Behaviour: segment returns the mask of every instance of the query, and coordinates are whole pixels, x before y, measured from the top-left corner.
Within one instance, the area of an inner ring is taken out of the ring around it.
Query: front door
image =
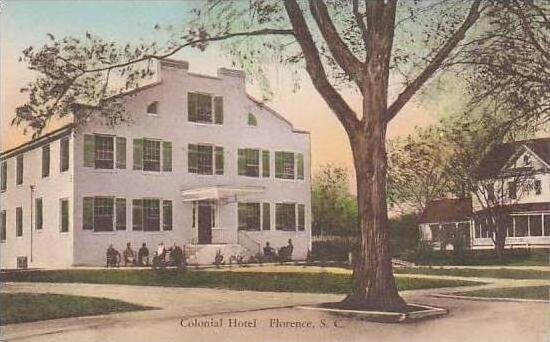
[[[213,207],[211,203],[207,201],[199,201],[198,206],[198,244],[212,244],[212,215]]]

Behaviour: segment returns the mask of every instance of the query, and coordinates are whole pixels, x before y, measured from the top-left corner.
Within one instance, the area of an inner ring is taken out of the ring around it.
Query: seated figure
[[[138,254],[138,265],[141,266],[149,266],[149,251],[147,247],[145,242],[143,242],[142,247],[139,249]]]
[[[263,249],[263,256],[266,261],[272,261],[275,257],[276,255],[275,250],[271,247],[269,242],[266,242],[266,244],[264,248]]]
[[[120,265],[120,253],[115,249],[114,248],[112,244],[108,247],[106,254],[106,267],[119,267]]]
[[[124,262],[124,266],[127,266],[128,264],[133,265],[135,265],[136,260],[135,259],[135,253],[131,247],[131,243],[129,242],[127,243],[127,247],[124,251],[123,254]]]

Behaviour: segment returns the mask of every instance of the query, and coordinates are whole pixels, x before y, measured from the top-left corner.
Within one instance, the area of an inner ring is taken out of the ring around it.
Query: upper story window
[[[0,173],[0,191],[5,191],[7,188],[7,160],[5,160],[1,162]]]
[[[304,163],[303,154],[290,152],[279,151],[275,153],[275,177],[283,179],[304,179]]]
[[[209,94],[190,92],[188,95],[188,121],[192,122],[205,123],[223,124],[223,97],[219,96],[213,96]]]
[[[6,215],[6,210],[2,210],[0,213],[0,241],[6,241],[7,233],[6,222],[7,224]]]
[[[517,199],[517,183],[514,181],[512,181],[507,183],[508,191],[508,197],[511,199]]]
[[[164,171],[172,171],[172,146],[171,142],[161,142],[160,140],[148,139],[145,138],[141,139],[134,139],[133,147],[134,165],[134,170],[155,171],[155,172]],[[162,148],[162,154],[160,153]]]
[[[249,112],[247,120],[247,124],[250,126],[257,126],[257,119],[255,115]]]
[[[542,191],[542,184],[541,180],[534,180],[534,190],[536,195],[541,195]]]
[[[70,142],[68,137],[66,137],[60,140],[60,171],[63,172],[68,170],[69,168],[69,163],[70,153],[69,146]]]
[[[260,159],[259,155],[260,151],[257,149],[238,149],[238,175],[253,177],[259,177]]]
[[[116,153],[116,168],[126,168],[126,138],[116,137],[116,152],[115,149],[115,136],[94,134],[94,135],[84,135],[84,166],[89,167],[93,167],[97,169],[113,169],[115,165],[115,151]],[[65,164],[68,169],[68,139],[67,142],[67,151]],[[63,156],[62,158],[62,166],[63,164]]]
[[[188,172],[193,173],[209,175],[216,174],[221,176],[224,172],[224,152],[223,147],[218,146],[195,144],[188,144]]]
[[[69,231],[69,200],[67,199],[61,199],[60,202],[60,231],[64,233]]]
[[[46,145],[42,147],[42,177],[48,177],[50,172],[50,145]]]
[[[40,231],[43,227],[43,200],[42,198],[39,198],[35,199],[35,229]]]
[[[147,108],[147,114],[153,114],[157,115],[158,113],[158,107],[159,103],[158,101],[154,101],[148,105]]]
[[[24,167],[24,156],[25,155],[21,154],[17,156],[16,161],[16,184],[19,185],[23,183]]]

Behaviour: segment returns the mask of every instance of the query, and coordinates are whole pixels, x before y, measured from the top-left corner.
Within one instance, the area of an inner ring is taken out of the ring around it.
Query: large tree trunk
[[[345,299],[345,303],[349,307],[386,311],[402,310],[407,304],[398,294],[392,268],[388,225],[386,197],[386,181],[387,161],[385,147],[386,124],[380,120],[373,120],[365,131],[361,130],[349,136],[354,158],[357,182],[357,194],[360,224],[361,228],[361,249],[355,264],[354,275],[354,291]]]

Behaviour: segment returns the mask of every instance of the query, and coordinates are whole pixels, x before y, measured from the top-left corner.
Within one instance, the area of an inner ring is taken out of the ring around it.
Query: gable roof
[[[432,201],[428,203],[419,220],[420,223],[454,222],[468,220],[472,215],[472,202],[471,198],[456,198],[454,199],[440,199]]]
[[[479,179],[486,178],[498,175],[506,164],[510,161],[510,159],[526,148],[533,152],[539,158],[548,165],[550,165],[550,138],[540,138],[507,143],[494,146],[480,163],[476,172]]]

